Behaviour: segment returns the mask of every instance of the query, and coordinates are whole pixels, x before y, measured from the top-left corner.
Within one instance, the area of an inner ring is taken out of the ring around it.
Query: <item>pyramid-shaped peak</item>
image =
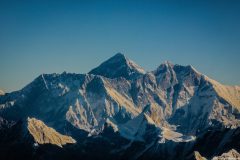
[[[118,53],[104,62],[97,67],[90,71],[89,74],[101,75],[102,76],[109,78],[116,78],[123,77],[127,79],[131,79],[135,77],[140,75],[145,74],[145,71],[139,66],[135,63],[129,59],[123,54],[122,53]]]
[[[126,57],[123,53],[119,52],[115,54],[112,58],[122,58],[126,59]]]
[[[130,60],[124,55],[125,54],[118,52],[120,53],[118,53],[111,57],[109,59],[102,63],[102,64],[107,62],[108,63],[117,63],[115,62],[128,63],[126,62]]]

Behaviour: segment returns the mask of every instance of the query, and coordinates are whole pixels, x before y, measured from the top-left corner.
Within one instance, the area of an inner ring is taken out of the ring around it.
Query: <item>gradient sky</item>
[[[58,0],[54,1],[34,0],[30,1],[24,0],[0,0],[0,88],[8,92],[20,89],[30,82],[39,75],[43,73],[62,73],[63,71],[79,73],[85,73],[116,53],[121,52],[147,70],[153,70],[165,60],[169,60],[175,63],[184,65],[189,64],[193,65],[196,69],[214,79],[225,84],[236,85],[240,85],[240,0],[209,0],[205,1],[201,0],[184,1],[178,0],[174,1],[168,0],[164,1],[146,0],[114,0],[110,1],[102,0],[95,1],[91,0],[82,0],[76,1],[68,0],[64,1]]]

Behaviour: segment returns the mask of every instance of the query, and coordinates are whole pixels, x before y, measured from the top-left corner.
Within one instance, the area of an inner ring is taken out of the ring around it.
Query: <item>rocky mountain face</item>
[[[70,143],[76,143],[76,142],[73,138],[69,136],[61,135],[61,134],[57,132],[53,129],[47,126],[41,121],[34,118],[28,118],[28,128],[27,126],[29,133],[33,136],[34,140],[38,143],[34,145],[41,144],[51,144],[56,145],[60,147],[63,145]]]
[[[216,160],[231,159],[238,159],[240,158],[240,154],[235,150],[233,149],[227,152],[222,154],[223,155],[213,157],[212,160]],[[206,158],[201,156],[199,152],[198,153],[196,150],[195,155],[196,160],[206,160]]]
[[[60,74],[42,74],[21,90],[5,94],[0,96],[0,114],[2,118],[0,126],[0,132],[3,125],[7,133],[14,126],[20,122],[17,132],[21,133],[20,138],[25,145],[30,147],[31,159],[40,157],[58,159],[69,157],[93,159],[105,153],[105,159],[173,159],[180,157],[184,159],[194,159],[194,151],[198,151],[209,158],[232,149],[240,150],[240,144],[235,140],[239,139],[240,113],[240,86],[225,86],[196,71],[192,66],[175,65],[169,62],[163,62],[156,70],[147,72],[122,54],[118,53],[87,74],[64,73]],[[211,146],[215,149],[209,151],[203,148]],[[56,154],[50,154],[49,150],[53,150]],[[3,137],[0,143],[6,144]],[[212,137],[219,140],[215,142]],[[64,146],[60,149],[56,146]]]

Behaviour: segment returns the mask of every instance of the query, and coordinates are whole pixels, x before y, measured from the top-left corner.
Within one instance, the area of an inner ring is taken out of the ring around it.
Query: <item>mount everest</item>
[[[10,93],[4,93],[0,95],[0,159],[16,159],[21,156],[27,159],[64,159],[68,158],[77,159],[81,158],[88,159],[177,159],[194,159],[202,156],[210,159],[221,155],[229,150],[240,151],[240,87],[223,85],[199,72],[191,66],[175,65],[167,61],[162,64],[154,71],[146,71],[122,54],[118,53],[86,74],[65,73],[59,74],[42,74],[21,90]],[[14,152],[11,148],[17,149],[16,155],[10,155]]]

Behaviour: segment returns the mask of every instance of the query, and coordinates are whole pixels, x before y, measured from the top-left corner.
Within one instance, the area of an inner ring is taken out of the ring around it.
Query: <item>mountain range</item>
[[[167,61],[163,63],[153,71],[146,71],[141,67],[121,53],[118,53],[86,74],[65,73],[57,74],[43,74],[39,76],[21,90],[8,93],[0,92],[0,159],[18,159],[22,157],[26,159],[131,159],[196,159],[205,158],[210,159],[228,155],[239,158],[240,144],[240,87],[224,85],[199,72],[191,65],[187,66],[177,65]]]

